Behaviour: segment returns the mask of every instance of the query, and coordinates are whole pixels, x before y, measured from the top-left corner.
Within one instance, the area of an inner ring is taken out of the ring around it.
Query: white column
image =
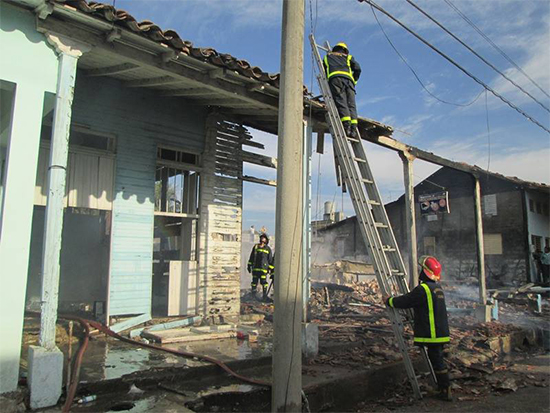
[[[61,393],[63,356],[55,344],[59,283],[60,261],[64,209],[63,200],[65,192],[66,174],[72,107],[76,74],[77,60],[85,52],[89,50],[89,46],[75,42],[71,39],[46,32],[47,41],[55,48],[58,55],[58,74],[48,174],[47,202],[45,216],[42,264],[41,319],[39,338],[40,347],[32,345],[29,351],[29,386],[31,391],[30,400],[31,408],[40,408],[55,405]]]
[[[418,284],[418,267],[417,238],[416,230],[415,209],[413,166],[414,156],[407,152],[398,152],[403,164],[405,195],[406,239],[409,252],[409,286],[411,290]]]
[[[33,205],[44,97],[44,91],[31,84],[19,83],[17,87],[14,100],[12,122],[5,172],[5,185],[2,200],[3,204],[0,220],[0,331],[2,355],[0,359],[0,393],[10,392],[16,390],[18,381],[25,302],[33,211]]]

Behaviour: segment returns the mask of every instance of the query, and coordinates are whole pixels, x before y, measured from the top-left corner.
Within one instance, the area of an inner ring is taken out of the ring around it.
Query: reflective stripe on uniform
[[[389,306],[393,308],[393,298],[395,297],[390,297],[389,301],[388,302]]]
[[[269,251],[265,249],[256,248],[255,251],[259,252],[263,252],[264,253],[269,254]]]
[[[436,334],[435,317],[433,305],[433,298],[432,293],[430,289],[426,284],[422,283],[421,285],[424,289],[426,293],[427,298],[428,310],[429,321],[430,327],[430,338],[422,337],[415,337],[413,342],[424,343],[442,343],[450,341],[450,337],[437,337]]]
[[[415,337],[414,340],[414,342],[421,343],[441,343],[450,342],[450,337],[431,338],[427,338]]]
[[[355,81],[351,67],[351,63],[352,55],[348,53],[347,60],[348,71],[338,71],[330,72],[330,68],[328,63],[328,59],[327,55],[325,55],[324,60],[327,72],[327,79],[330,79],[332,76],[337,75],[344,75],[348,77],[356,84],[357,82]]]
[[[274,269],[275,267],[273,265],[269,265],[269,269]]]
[[[269,271],[267,269],[259,268],[255,268],[252,270],[253,272],[256,271],[266,273]]]
[[[358,124],[358,120],[356,119],[352,119],[351,122],[351,124]]]
[[[347,121],[351,121],[351,117],[349,116],[345,116],[341,118],[342,123],[343,122]]]
[[[432,294],[430,289],[426,284],[422,283],[423,284],[420,284],[424,289],[426,293],[428,306],[428,310],[430,329],[430,336],[433,340],[434,339],[436,338],[435,315],[434,316],[433,299]]]

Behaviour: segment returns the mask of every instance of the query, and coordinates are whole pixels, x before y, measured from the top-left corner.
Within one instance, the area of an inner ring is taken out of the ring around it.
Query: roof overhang
[[[85,76],[114,78],[122,82],[126,87],[151,89],[160,96],[184,99],[191,104],[215,108],[229,119],[266,132],[277,134],[279,89],[271,84],[244,76],[236,71],[221,67],[185,54],[170,47],[90,14],[84,13],[68,5],[44,0],[9,0],[9,2],[33,10],[37,17],[37,31],[52,32],[84,42],[92,46],[92,50],[80,57],[78,68]],[[311,118],[314,132],[328,132],[324,103],[304,95],[304,118]],[[359,118],[359,126],[363,133],[373,137],[392,134],[392,128],[369,119]]]

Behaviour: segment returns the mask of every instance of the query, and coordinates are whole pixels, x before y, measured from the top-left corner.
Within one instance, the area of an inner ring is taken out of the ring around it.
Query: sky
[[[317,96],[319,89],[312,79],[312,59],[307,36],[313,31],[318,43],[344,41],[363,69],[357,88],[358,115],[380,121],[393,127],[396,139],[453,160],[477,165],[485,169],[530,181],[550,183],[550,135],[510,107],[399,26],[377,11],[377,17],[392,42],[430,92],[444,101],[464,105],[478,99],[467,107],[440,103],[425,91],[385,38],[368,5],[354,0],[305,0],[304,83]],[[279,72],[280,61],[282,0],[116,0],[116,7],[129,11],[137,20],[150,20],[164,29],[173,29],[197,47],[209,47],[248,61],[268,72]],[[477,27],[497,45],[546,92],[550,95],[550,0],[451,0]],[[380,0],[376,2],[510,102],[550,129],[550,113],[492,69],[403,0]],[[546,106],[550,108],[550,99],[513,66],[454,11],[445,0],[418,0],[414,2]],[[312,215],[321,218],[324,201],[334,201],[347,217],[354,214],[348,195],[342,195],[336,184],[330,139],[327,135],[324,155],[312,154]],[[383,199],[387,202],[397,199],[403,192],[402,165],[397,153],[369,143],[364,144]],[[243,228],[265,226],[271,234],[275,232],[275,188],[245,182],[244,192]],[[275,136],[252,130],[254,138],[266,145],[263,154],[276,157],[277,141]],[[437,170],[437,166],[416,160],[414,164],[415,183],[419,182]],[[276,179],[276,171],[246,164],[244,173],[267,179]]]

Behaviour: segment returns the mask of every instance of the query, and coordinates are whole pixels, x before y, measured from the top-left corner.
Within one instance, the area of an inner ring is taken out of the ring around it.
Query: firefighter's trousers
[[[426,346],[427,348],[428,355],[436,376],[438,387],[440,390],[445,389],[449,387],[450,383],[449,375],[447,366],[443,356],[443,344],[430,344]]]
[[[342,77],[334,77],[329,80],[329,84],[334,101],[340,117],[342,121],[349,121],[353,124],[357,124],[357,113],[355,95],[356,94],[354,82],[350,79]]]

